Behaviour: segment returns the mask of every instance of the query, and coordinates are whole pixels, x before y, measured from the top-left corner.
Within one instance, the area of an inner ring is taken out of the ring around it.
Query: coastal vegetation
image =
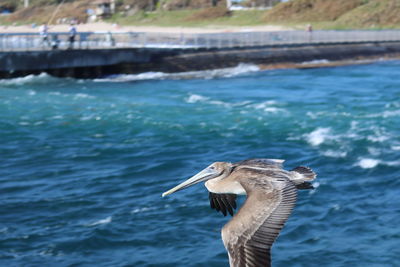
[[[368,28],[400,28],[400,1],[396,0],[337,0],[333,1],[321,0],[295,0],[278,5],[273,9],[266,12],[263,18],[265,22],[275,24],[287,24],[295,25],[303,23],[311,23],[315,28],[328,29]]]
[[[346,29],[359,28],[363,29],[400,28],[400,1],[396,0],[337,0],[333,1],[321,0],[293,0],[286,2],[270,1],[274,6],[270,9],[227,10],[225,0],[115,0],[116,12],[110,17],[103,19],[109,22],[125,25],[158,26],[201,26],[210,25],[223,26],[227,25],[238,26],[247,26],[269,24],[286,26],[303,29],[305,24],[312,24],[315,29]],[[8,15],[0,16],[0,24],[20,24],[48,22],[60,0],[31,0],[31,5],[25,9],[21,1],[3,0],[0,4],[0,11],[6,9],[12,12]],[[64,18],[73,18],[85,23],[88,17],[87,10],[93,7],[93,1],[85,0],[66,0],[54,17],[52,24]],[[240,2],[242,6],[263,5],[269,1],[245,0]]]

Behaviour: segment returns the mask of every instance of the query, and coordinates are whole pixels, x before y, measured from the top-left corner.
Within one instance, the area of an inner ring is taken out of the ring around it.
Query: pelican
[[[271,266],[271,260],[270,251],[273,244],[291,213],[297,199],[297,189],[313,189],[313,185],[309,182],[316,178],[316,174],[308,167],[299,166],[290,171],[286,171],[282,167],[284,160],[272,159],[250,159],[235,163],[223,162],[215,162],[194,176],[162,194],[163,197],[200,182],[205,181],[205,185],[209,192],[210,207],[221,212],[226,216],[228,212],[233,218],[221,229],[221,236],[229,257],[230,267],[251,267]],[[236,208],[236,195],[247,195],[246,201],[235,215],[233,215]]]

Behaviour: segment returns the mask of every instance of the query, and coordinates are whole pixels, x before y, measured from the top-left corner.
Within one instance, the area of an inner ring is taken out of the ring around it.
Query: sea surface
[[[286,159],[285,168],[289,170],[300,165],[310,166],[318,175],[314,190],[300,192],[297,205],[272,249],[273,266],[400,266],[400,61],[382,61],[373,64],[302,70],[259,70],[257,66],[241,64],[235,68],[178,74],[146,73],[135,75],[119,75],[93,80],[61,79],[44,74],[0,81],[0,266],[228,266],[227,256],[220,237],[220,229],[230,219],[210,209],[206,190],[202,183],[161,199],[161,194],[216,161],[234,162],[250,158],[271,158]]]

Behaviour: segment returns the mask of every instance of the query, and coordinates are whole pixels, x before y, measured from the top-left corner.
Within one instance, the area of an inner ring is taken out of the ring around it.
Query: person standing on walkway
[[[307,27],[308,38],[308,42],[311,43],[312,41],[312,36],[313,28],[311,24],[308,24]]]
[[[50,42],[48,34],[48,27],[46,23],[44,24],[40,27],[40,34],[42,42],[42,43],[43,48],[46,44],[47,47],[50,47]]]
[[[73,44],[74,46],[75,39],[77,32],[77,30],[74,24],[75,23],[71,23],[70,25],[69,36],[69,45],[68,49],[73,49]]]
[[[111,32],[109,31],[108,31],[106,36],[106,40],[112,48],[113,47],[115,46],[115,41],[114,37],[113,37]]]

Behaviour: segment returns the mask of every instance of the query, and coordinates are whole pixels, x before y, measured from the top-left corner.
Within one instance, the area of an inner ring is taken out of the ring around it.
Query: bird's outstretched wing
[[[295,186],[289,179],[280,178],[275,181],[268,181],[257,179],[242,179],[241,184],[245,188],[248,197],[241,208],[231,221],[226,224],[222,230],[222,237],[225,246],[228,251],[231,266],[238,267],[249,267],[270,266],[271,262],[270,251],[273,244],[291,213],[297,198],[297,190]]]
[[[264,168],[262,167],[271,168],[282,168],[282,167],[284,160],[276,159],[271,159],[259,158],[257,159],[250,159],[241,161],[234,164],[234,166],[240,166],[255,167]]]
[[[234,194],[220,194],[209,192],[209,196],[210,204],[211,208],[222,212],[224,216],[227,216],[227,210],[232,217],[234,212],[236,208],[236,195]]]

